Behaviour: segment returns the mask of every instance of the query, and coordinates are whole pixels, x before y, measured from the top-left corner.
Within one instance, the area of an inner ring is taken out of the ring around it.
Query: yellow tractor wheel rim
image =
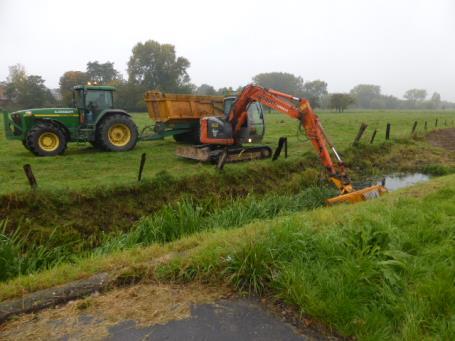
[[[109,142],[113,145],[117,147],[122,147],[128,144],[131,140],[131,132],[128,126],[124,124],[116,124],[112,126],[111,126],[108,131],[108,136]]]
[[[41,149],[47,152],[51,152],[57,150],[60,145],[60,139],[58,135],[52,132],[45,132],[39,136],[38,142],[40,149]]]

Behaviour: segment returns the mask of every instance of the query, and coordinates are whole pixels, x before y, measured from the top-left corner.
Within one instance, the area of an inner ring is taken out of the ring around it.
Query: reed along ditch
[[[62,262],[70,262],[77,258],[92,253],[103,254],[136,246],[154,243],[165,243],[196,232],[218,228],[235,228],[257,219],[266,219],[323,205],[325,199],[336,194],[336,190],[325,181],[321,180],[323,172],[315,155],[308,153],[302,161],[261,162],[242,169],[227,169],[223,172],[176,179],[164,171],[150,181],[141,183],[136,186],[67,193],[39,191],[6,195],[0,198],[0,268],[5,269],[0,275],[0,281],[51,267]],[[352,178],[359,180],[371,175],[376,175],[393,170],[402,172],[417,171],[438,175],[453,172],[452,168],[445,166],[444,160],[433,157],[415,144],[406,142],[393,145],[362,146],[345,150],[344,157]]]

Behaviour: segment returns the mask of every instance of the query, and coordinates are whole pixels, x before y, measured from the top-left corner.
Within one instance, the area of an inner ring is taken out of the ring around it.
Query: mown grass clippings
[[[157,324],[163,324],[169,321],[189,318],[191,314],[191,305],[211,303],[216,300],[231,296],[231,292],[228,288],[221,286],[210,286],[199,283],[192,283],[184,286],[175,284],[142,283],[128,288],[115,289],[102,295],[95,294],[82,300],[70,302],[64,306],[45,310],[35,314],[29,314],[19,317],[0,326],[0,331],[3,340],[58,339],[62,338],[100,340],[106,338],[109,334],[108,328],[124,321],[133,321],[139,326],[151,326]]]

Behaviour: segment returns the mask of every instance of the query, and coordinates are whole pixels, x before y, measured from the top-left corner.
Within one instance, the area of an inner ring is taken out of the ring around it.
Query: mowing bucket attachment
[[[387,192],[387,190],[384,186],[380,185],[376,185],[365,188],[345,194],[340,195],[333,198],[327,199],[327,203],[331,205],[339,203],[355,203],[368,200],[377,198]]]

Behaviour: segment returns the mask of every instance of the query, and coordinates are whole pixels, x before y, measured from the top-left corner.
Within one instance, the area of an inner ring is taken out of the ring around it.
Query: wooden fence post
[[[374,141],[375,137],[377,133],[377,129],[376,128],[373,132],[370,142],[371,145]]]
[[[272,161],[273,161],[277,160],[280,155],[283,148],[284,146],[285,150],[285,158],[287,158],[287,137],[280,137],[278,143],[278,145],[272,157]]]
[[[28,180],[30,185],[33,190],[37,188],[37,183],[36,179],[34,175],[30,164],[25,164],[23,167],[25,174]]]
[[[438,119],[436,119],[435,122],[435,127],[439,126],[438,125]]]
[[[386,140],[389,140],[390,139],[390,135],[391,125],[390,123],[387,123],[386,132]]]
[[[425,121],[424,128],[426,132],[427,130],[427,121]]]
[[[368,126],[366,123],[361,123],[359,130],[354,140],[353,145],[354,146],[358,145],[360,140],[363,135],[365,131]]]
[[[228,151],[227,146],[218,158],[217,166],[216,166],[218,170],[222,171],[226,162],[228,155]]]
[[[146,159],[146,153],[142,153],[141,158],[139,170],[138,175],[138,182],[140,182],[142,178],[142,175]]]
[[[418,123],[416,120],[413,125],[411,135],[414,135],[417,127]]]

